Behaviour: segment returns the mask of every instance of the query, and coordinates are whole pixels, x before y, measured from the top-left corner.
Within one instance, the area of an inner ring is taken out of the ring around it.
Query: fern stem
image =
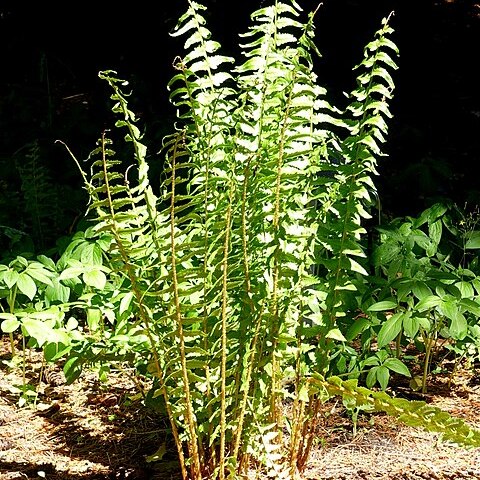
[[[238,410],[238,423],[235,432],[234,446],[232,457],[237,459],[241,441],[246,412],[247,402],[250,391],[250,384],[252,377],[254,362],[254,358],[256,353],[263,309],[261,309],[256,319],[254,333],[248,349],[246,345],[244,347],[245,354],[249,354],[245,376],[243,393]],[[250,272],[248,253],[247,217],[246,212],[248,184],[248,180],[250,173],[250,158],[245,167],[244,172],[244,181],[242,191],[241,220],[242,257],[244,273],[245,295],[249,304],[251,314],[255,313],[255,306],[252,298],[252,294]],[[237,377],[237,395],[242,383],[240,377],[240,372]]]
[[[226,423],[226,403],[227,347],[227,313],[228,293],[227,289],[228,271],[228,259],[230,248],[230,236],[232,208],[231,203],[231,197],[230,197],[226,213],[226,221],[224,245],[223,249],[222,274],[222,290],[221,327],[221,391],[220,433],[219,480],[225,480],[225,445]]]
[[[305,421],[303,424],[302,434],[300,436],[301,441],[298,450],[296,466],[299,471],[303,471],[305,467],[313,445],[313,442],[316,437],[316,427],[319,421],[319,413],[322,400],[314,394],[310,394],[310,399],[308,407],[308,417],[309,421]]]
[[[185,336],[184,338],[182,316],[180,302],[179,287],[177,275],[177,270],[175,224],[175,205],[176,193],[175,189],[176,183],[176,150],[178,142],[176,141],[172,158],[171,196],[170,209],[170,231],[171,253],[172,281],[175,313],[175,317],[177,325],[177,334],[179,342],[180,357],[182,372],[182,379],[184,383],[185,403],[185,415],[190,437],[188,443],[189,457],[192,462],[190,467],[192,480],[201,480],[202,477],[201,472],[200,458],[198,448],[198,438],[192,405],[188,374],[188,368],[186,362]]]
[[[302,436],[302,430],[301,425],[305,424],[305,403],[298,398],[298,392],[295,396],[291,424],[292,422],[292,434],[290,442],[290,466],[291,478],[294,478],[295,472],[297,468],[298,454],[299,456]]]
[[[273,277],[272,310],[273,324],[271,342],[272,340],[272,374],[271,397],[271,407],[272,421],[278,425],[278,431],[281,432],[281,417],[279,413],[278,400],[278,378],[280,373],[277,356],[278,338],[280,326],[278,298],[280,271],[280,236],[279,229],[280,225],[281,203],[282,168],[284,160],[285,139],[287,128],[287,122],[289,118],[292,98],[292,89],[290,88],[286,101],[287,105],[284,111],[283,121],[280,133],[278,152],[276,162],[276,175],[274,197],[275,199],[274,204],[273,225],[276,247],[274,255]],[[295,75],[290,85],[294,86]]]
[[[305,402],[300,399],[300,393],[303,386],[302,383],[302,374],[301,370],[302,362],[302,352],[303,340],[300,333],[304,325],[304,320],[302,316],[297,329],[297,341],[296,364],[295,370],[296,374],[295,383],[295,394],[292,411],[292,417],[291,421],[292,429],[290,444],[290,467],[291,477],[294,478],[295,471],[297,468],[297,461],[301,443],[303,426],[306,424],[305,419]],[[300,306],[300,311],[304,310]]]

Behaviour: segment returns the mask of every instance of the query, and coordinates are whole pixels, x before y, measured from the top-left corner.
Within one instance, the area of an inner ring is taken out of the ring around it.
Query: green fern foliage
[[[205,255],[199,259],[203,269],[203,301],[207,300],[208,310],[203,310],[203,332],[208,344],[217,346],[219,358],[208,361],[208,377],[220,379],[218,385],[212,384],[212,410],[208,421],[220,426],[209,441],[220,442],[219,467],[221,472],[226,464],[235,466],[240,446],[246,451],[255,451],[256,445],[248,440],[259,438],[267,424],[281,424],[279,405],[283,397],[280,386],[284,368],[293,366],[297,348],[296,330],[299,324],[305,277],[312,262],[315,237],[315,222],[307,207],[312,200],[316,168],[325,150],[325,131],[317,126],[318,98],[324,91],[316,86],[310,58],[304,48],[312,34],[313,23],[304,26],[298,22],[299,8],[296,3],[278,2],[253,14],[254,24],[245,36],[249,43],[242,45],[247,59],[228,74],[219,75],[215,68],[232,60],[222,56],[204,58],[205,52],[216,49],[204,27],[189,37],[185,46],[193,48],[177,66],[181,72],[173,79],[184,83],[172,92],[172,100],[179,108],[189,106],[190,112],[184,132],[189,162],[193,163],[193,176],[188,188],[192,198],[203,197],[202,210],[196,209],[195,243],[202,241]],[[192,2],[189,12],[181,20],[176,34],[186,33],[194,25],[204,25],[199,6]],[[228,442],[233,444],[233,456],[223,458],[229,451]]]
[[[320,197],[322,201],[320,208],[324,216],[318,231],[318,238],[322,252],[319,256],[319,262],[326,270],[326,292],[324,322],[328,333],[336,330],[337,318],[345,316],[345,297],[355,290],[355,276],[368,274],[362,264],[365,254],[361,238],[366,232],[362,223],[371,217],[370,210],[377,196],[374,180],[378,158],[384,155],[381,149],[388,133],[387,122],[391,116],[388,104],[393,95],[394,83],[390,72],[398,68],[392,56],[399,54],[396,46],[388,37],[393,31],[388,23],[388,19],[384,19],[382,28],[376,32],[375,39],[364,48],[364,60],[354,68],[358,71],[357,86],[350,95],[350,103],[346,109],[343,124],[347,135],[331,143],[330,153],[336,164],[336,172],[330,182],[322,180]],[[329,367],[328,353],[332,343],[327,332],[319,350],[319,361],[321,369],[326,373]]]
[[[58,190],[54,185],[50,172],[45,163],[38,141],[34,141],[19,152],[16,163],[21,182],[23,217],[25,224],[24,228],[35,240],[36,248],[40,251],[46,248],[55,237],[59,230],[58,222],[61,217],[61,212],[58,199]]]
[[[324,293],[315,287],[324,284],[309,273],[319,261],[328,267],[328,288],[338,289],[329,278],[339,278],[340,272],[355,270],[351,257],[359,250],[360,218],[356,204],[369,171],[354,154],[353,140],[340,140],[331,133],[331,125],[341,125],[356,139],[355,124],[339,119],[339,112],[327,103],[325,89],[317,85],[310,51],[315,51],[313,13],[305,25],[298,21],[302,9],[293,1],[279,1],[252,14],[252,25],[243,38],[244,62],[236,66],[233,59],[219,54],[220,45],[212,40],[202,13],[206,8],[193,1],[180,19],[174,36],[187,35],[185,57],[175,59],[176,74],[168,86],[181,123],[176,132],[165,139],[166,177],[158,202],[149,186],[142,138],[115,72],[100,73],[113,89],[114,111],[119,114],[118,127],[127,129],[127,140],[133,144],[137,183],[132,187],[125,174],[119,174],[110,141],[104,136],[93,154],[92,173],[86,183],[97,218],[97,230],[113,234],[112,258],[134,296],[138,320],[148,333],[152,349],[152,369],[161,386],[153,395],[164,396],[185,478],[235,476],[256,460],[269,471],[290,475],[297,470],[295,451],[289,456],[284,453],[282,401],[291,394],[284,386],[285,377],[301,379],[308,371],[304,355],[310,348],[303,340],[305,318],[315,317],[323,328],[330,327],[319,317],[318,300]],[[308,415],[306,390],[297,383],[297,415]],[[346,260],[333,264],[318,257],[319,245]],[[324,236],[325,223],[333,213],[347,225],[334,224]],[[323,170],[335,170],[331,182],[318,181]],[[333,161],[333,154],[343,155],[340,166]],[[300,438],[292,420],[294,439]]]
[[[172,35],[185,38],[185,56],[174,59],[175,74],[167,86],[179,116],[175,131],[164,139],[165,177],[157,199],[149,183],[145,144],[124,90],[127,84],[112,71],[101,72],[99,76],[110,84],[118,128],[124,129],[134,162],[124,173],[105,132],[91,156],[91,174],[82,172],[96,217],[95,230],[108,233],[113,240],[109,253],[113,272],[122,279],[115,286],[132,301],[132,324],[149,339],[148,370],[155,379],[154,397],[163,397],[185,480],[241,478],[252,466],[273,478],[295,478],[305,466],[312,443],[322,388],[329,394],[341,394],[348,384],[311,376],[328,373],[332,346],[342,339],[336,320],[344,314],[344,297],[355,290],[356,278],[363,273],[362,221],[367,218],[375,193],[376,163],[387,134],[388,101],[392,96],[395,46],[389,39],[388,18],[366,49],[350,104],[344,113],[328,104],[326,90],[318,85],[311,53],[315,53],[313,12],[303,24],[301,7],[294,0],[277,0],[253,13],[250,29],[242,36],[243,59],[239,62],[220,53],[220,45],[212,39],[203,14],[205,7],[192,0]],[[353,386],[350,394],[401,416],[413,419],[411,407]],[[416,409],[422,427],[428,425],[429,411]],[[284,416],[285,399],[292,399],[292,416]],[[437,420],[446,427],[457,439],[456,426]]]

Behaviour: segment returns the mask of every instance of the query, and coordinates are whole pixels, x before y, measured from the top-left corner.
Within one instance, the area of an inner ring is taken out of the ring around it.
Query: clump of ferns
[[[165,170],[160,195],[156,198],[149,182],[145,147],[133,113],[129,110],[123,82],[111,70],[99,74],[113,88],[114,111],[120,115],[116,126],[127,129],[126,139],[131,143],[137,168],[135,184],[117,170],[109,140],[103,137],[95,153],[92,175],[83,174],[93,210],[97,212],[96,229],[112,233],[111,259],[117,275],[125,280],[118,284],[132,300],[132,328],[150,344],[149,371],[156,379],[154,395],[164,399],[184,479],[237,478],[253,468],[274,478],[294,478],[305,468],[312,445],[320,402],[332,395],[348,396],[361,405],[367,403],[424,425],[429,422],[387,396],[372,397],[351,381],[328,379],[330,354],[342,335],[336,320],[345,315],[343,299],[355,289],[356,276],[366,273],[360,262],[364,255],[360,239],[375,188],[372,179],[386,130],[387,102],[394,88],[388,69],[397,68],[390,56],[397,48],[387,37],[392,32],[386,20],[366,50],[347,116],[327,103],[325,89],[317,85],[310,51],[315,52],[313,12],[304,25],[297,20],[302,10],[294,0],[279,0],[252,13],[252,26],[243,37],[244,62],[235,66],[234,59],[219,54],[220,45],[212,39],[201,12],[206,8],[191,0],[173,35],[187,35],[185,57],[175,59],[176,73],[169,84],[171,102],[178,108],[178,129],[164,140]],[[291,401],[291,415],[284,416],[284,402]],[[310,273],[322,267],[323,278]],[[340,127],[346,135],[332,132]],[[435,429],[445,425],[436,421]]]

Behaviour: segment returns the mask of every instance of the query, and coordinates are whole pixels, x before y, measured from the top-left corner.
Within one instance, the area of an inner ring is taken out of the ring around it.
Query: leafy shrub
[[[441,342],[461,356],[470,348],[475,348],[480,312],[480,283],[477,272],[477,256],[470,253],[479,247],[478,234],[473,223],[467,228],[463,214],[456,207],[445,204],[434,204],[415,218],[408,217],[395,219],[385,226],[377,227],[380,235],[378,244],[372,254],[371,260],[377,275],[370,278],[370,286],[363,298],[362,309],[368,313],[357,326],[356,332],[365,331],[367,342],[376,336],[378,349],[388,348],[391,341],[396,341],[395,357],[400,357],[400,345],[404,339],[415,344],[425,355],[421,385],[423,392],[427,390],[427,379],[434,351]]]

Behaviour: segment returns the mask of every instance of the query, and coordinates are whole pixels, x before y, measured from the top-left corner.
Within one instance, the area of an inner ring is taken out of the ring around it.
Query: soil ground
[[[128,370],[111,372],[107,383],[99,383],[97,373],[85,371],[77,382],[65,385],[57,374],[42,375],[42,363],[39,355],[31,352],[26,364],[25,379],[39,391],[36,400],[19,408],[19,395],[14,386],[22,384],[22,367],[11,367],[8,340],[0,341],[0,480],[30,479],[65,480],[109,480],[180,479],[173,445],[168,445],[161,461],[148,461],[166,441],[168,426],[164,417],[145,405],[138,393],[135,377]],[[439,435],[403,426],[384,414],[360,414],[354,433],[353,422],[340,401],[333,400],[324,405],[318,432],[318,439],[304,475],[305,480],[411,480],[430,479],[437,480],[480,479],[480,449],[466,449],[443,442]],[[416,394],[400,383],[392,388],[396,394],[426,401],[463,419],[473,427],[480,428],[480,381],[473,368],[460,370],[449,386],[447,374],[439,374],[430,379],[428,395]]]

